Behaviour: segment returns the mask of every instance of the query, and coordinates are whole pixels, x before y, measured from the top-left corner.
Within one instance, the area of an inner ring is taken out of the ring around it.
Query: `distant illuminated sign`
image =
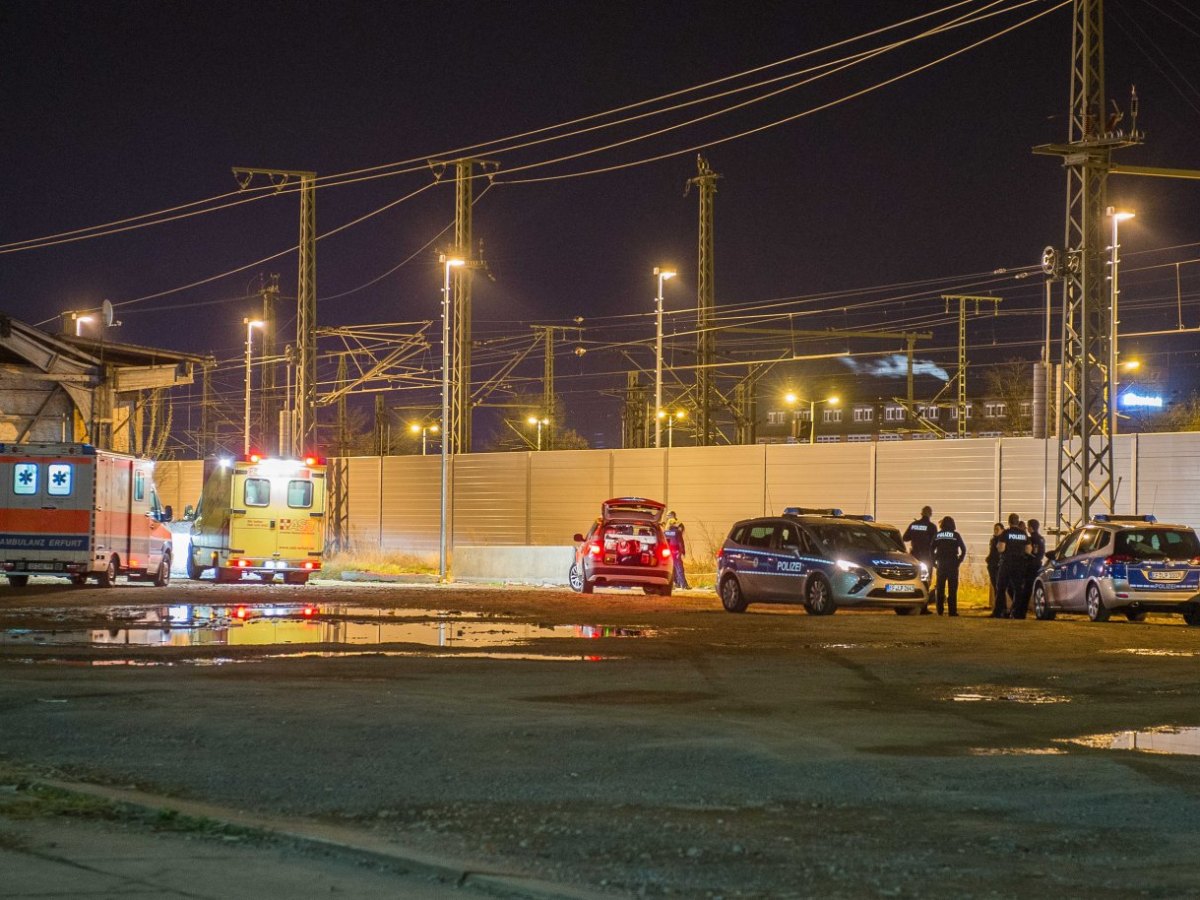
[[[1121,395],[1120,402],[1123,407],[1144,408],[1150,408],[1161,409],[1164,405],[1164,401],[1161,396],[1153,395],[1143,395],[1130,391]]]

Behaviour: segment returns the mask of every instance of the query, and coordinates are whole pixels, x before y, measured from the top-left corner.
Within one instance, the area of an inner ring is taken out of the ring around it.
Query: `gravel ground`
[[[1141,623],[990,621],[975,609],[956,619],[863,611],[818,618],[790,608],[754,607],[741,617],[723,613],[711,592],[684,593],[668,600],[615,591],[584,597],[550,588],[385,586],[317,582],[304,587],[192,584],[72,590],[48,583],[0,595],[0,762],[271,814],[336,822],[428,852],[476,858],[567,884],[632,896],[810,897],[1200,896],[1200,875],[1190,863],[1200,822],[1200,756],[1107,749],[1098,734],[1200,725],[1200,631],[1163,616]],[[303,644],[281,627],[290,644],[247,646],[236,642],[250,630],[232,623],[226,643],[168,646],[90,645],[90,628],[122,637],[121,625],[159,605],[226,606],[315,603],[318,619],[359,637],[373,625],[425,622],[451,638],[440,646],[419,641]]]

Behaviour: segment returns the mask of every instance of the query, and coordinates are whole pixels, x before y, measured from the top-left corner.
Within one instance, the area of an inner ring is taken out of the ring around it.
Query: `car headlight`
[[[929,569],[928,565],[924,562],[919,562],[919,568],[920,576],[921,580],[928,580],[929,576]]]
[[[843,572],[859,574],[866,574],[865,568],[848,560],[838,559],[835,564],[838,569]]]

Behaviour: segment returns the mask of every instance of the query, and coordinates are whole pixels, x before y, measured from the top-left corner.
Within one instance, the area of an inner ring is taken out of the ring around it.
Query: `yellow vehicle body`
[[[203,492],[192,522],[187,564],[188,577],[198,580],[206,569],[213,569],[218,582],[236,581],[248,573],[268,582],[280,575],[287,584],[304,584],[312,573],[320,570],[324,547],[327,478],[325,466],[312,458],[301,460],[251,457],[245,460],[206,460]]]

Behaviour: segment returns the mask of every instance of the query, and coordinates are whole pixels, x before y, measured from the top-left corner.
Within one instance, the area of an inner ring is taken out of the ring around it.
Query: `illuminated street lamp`
[[[656,366],[655,389],[655,410],[662,410],[662,363],[663,355],[662,350],[663,328],[663,282],[675,276],[676,271],[654,267],[653,272],[657,279],[656,312]],[[655,426],[655,447],[659,448],[661,444],[661,423],[656,415]]]
[[[815,400],[807,401],[800,398],[793,392],[789,391],[784,396],[784,403],[793,408],[792,431],[793,438],[798,438],[798,419],[795,409],[796,405],[802,403],[809,403],[810,429],[809,441],[810,445],[815,444],[815,408],[817,404],[826,403],[831,406],[836,406],[840,402],[838,397],[834,395]]]
[[[673,448],[673,423],[677,420],[682,422],[687,416],[686,411],[681,409],[669,413],[661,408],[657,413],[657,419],[660,423],[663,419],[667,422],[668,436],[668,448]]]
[[[244,318],[243,322],[246,326],[245,361],[245,388],[244,411],[244,455],[248,456],[250,452],[251,440],[250,431],[251,409],[251,368],[252,336],[254,328],[261,328],[265,325],[263,321]]]
[[[85,323],[90,323],[94,321],[94,317],[89,315],[74,315],[76,336],[81,336],[81,326]]]
[[[465,259],[450,257],[444,254],[439,257],[444,269],[442,309],[442,341],[443,345],[442,376],[442,428],[450,428],[450,381],[451,375],[450,346],[450,285],[451,269],[465,265]],[[444,583],[447,579],[448,472],[449,466],[450,440],[443,434],[441,450],[440,498],[439,582]]]
[[[411,423],[409,427],[410,432],[415,435],[420,433],[421,439],[421,455],[425,457],[427,450],[427,433],[439,434],[439,427],[436,423],[429,425],[418,423]]]
[[[1119,211],[1112,207],[1108,207],[1105,214],[1111,219],[1110,274],[1110,294],[1111,298],[1110,319],[1110,356],[1108,361],[1109,419],[1111,426],[1111,434],[1115,435],[1117,431],[1117,395],[1119,386],[1118,359],[1118,310],[1119,288],[1118,278],[1119,262],[1119,223],[1135,217],[1135,212]]]
[[[526,420],[529,425],[536,425],[537,429],[537,449],[539,452],[542,448],[542,427],[550,425],[550,419],[547,417],[538,417],[531,414]]]

